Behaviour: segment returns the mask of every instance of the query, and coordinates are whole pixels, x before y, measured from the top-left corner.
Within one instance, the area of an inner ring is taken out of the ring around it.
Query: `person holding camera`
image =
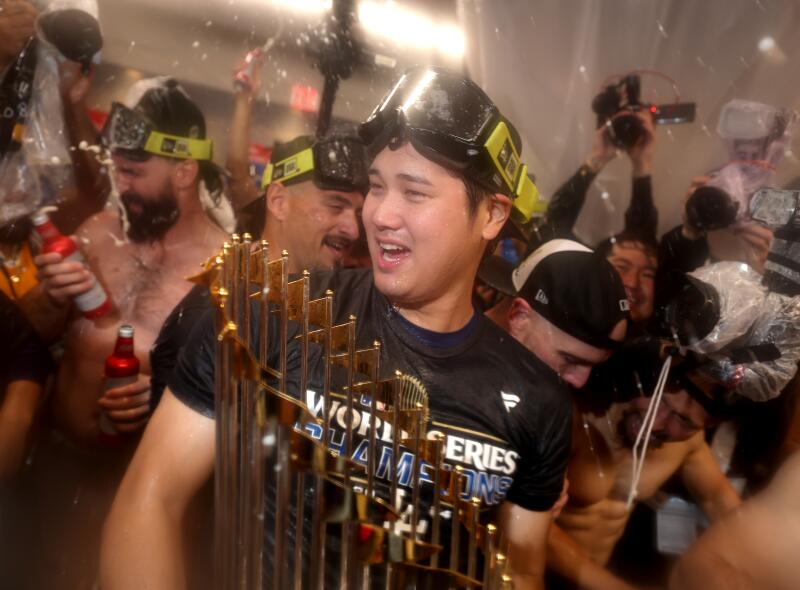
[[[668,275],[675,272],[690,272],[704,265],[710,260],[732,260],[746,263],[758,272],[763,274],[764,268],[773,238],[773,231],[756,221],[746,220],[723,228],[709,223],[703,220],[703,211],[697,212],[698,204],[703,201],[709,201],[723,197],[722,191],[710,185],[711,176],[700,176],[692,179],[684,199],[683,223],[664,234],[661,240],[658,252],[658,272],[656,281],[659,285],[658,302],[667,301],[672,293],[669,287]],[[719,211],[720,207],[714,207],[714,211]]]
[[[573,228],[584,204],[589,187],[599,173],[618,155],[620,148],[613,142],[608,125],[603,125],[595,131],[592,147],[585,161],[578,169],[556,192],[550,201],[546,215],[545,226],[556,237],[574,239]],[[643,235],[655,237],[658,217],[653,199],[651,178],[656,142],[653,118],[649,111],[640,110],[632,113],[641,123],[642,134],[631,147],[623,149],[632,162],[632,195],[630,204],[625,213],[625,229],[637,228]],[[615,117],[631,116],[630,112],[618,113]]]
[[[653,200],[651,176],[656,143],[653,117],[649,110],[619,112],[615,117],[635,117],[641,124],[639,138],[624,150],[632,162],[632,197],[628,208],[625,213],[625,223],[623,231],[602,242],[596,249],[602,255],[613,265],[622,278],[630,304],[630,318],[629,335],[638,333],[653,313],[657,256],[656,230],[659,216]],[[542,232],[548,238],[562,238],[575,239],[572,229],[584,204],[589,187],[599,172],[616,157],[620,149],[613,140],[609,125],[603,125],[596,130],[591,151],[584,162],[570,179],[566,181],[554,195],[549,203]]]

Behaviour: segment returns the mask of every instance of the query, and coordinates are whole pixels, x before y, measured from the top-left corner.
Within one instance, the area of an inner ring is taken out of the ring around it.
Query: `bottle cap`
[[[128,324],[124,324],[119,327],[118,336],[125,338],[132,338],[134,334],[134,327]]]
[[[50,221],[49,216],[44,212],[36,212],[32,217],[32,223],[37,226],[42,225]]]

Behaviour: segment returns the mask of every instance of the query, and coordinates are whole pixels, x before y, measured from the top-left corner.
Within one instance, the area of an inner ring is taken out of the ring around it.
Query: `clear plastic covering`
[[[791,139],[791,130],[797,114],[790,109],[784,109],[757,102],[735,99],[723,105],[717,125],[717,133],[725,143],[730,161],[722,167],[711,174],[712,178],[709,184],[727,192],[735,203],[739,203],[737,219],[742,220],[748,215],[750,198],[756,191],[774,182],[776,166],[783,160]]]
[[[24,127],[20,149],[6,153],[0,162],[0,225],[20,216],[29,214],[38,208],[53,202],[61,191],[74,183],[67,133],[65,126],[60,87],[59,65],[66,59],[37,26],[37,41],[33,47],[36,52],[36,63],[30,100],[22,109]],[[51,15],[60,10],[75,9],[80,10],[96,18],[97,12],[97,0],[54,0],[40,16],[40,20],[47,15]]]
[[[701,369],[716,380],[728,384],[730,392],[755,401],[765,401],[777,397],[795,374],[800,356],[800,299],[768,292],[761,282],[761,276],[745,264],[734,262],[718,262],[701,268],[689,274],[713,287],[719,295],[720,321],[704,339],[689,346],[690,350],[705,356],[708,360]],[[754,351],[773,344],[780,356],[776,359],[769,355],[759,360],[760,354]]]

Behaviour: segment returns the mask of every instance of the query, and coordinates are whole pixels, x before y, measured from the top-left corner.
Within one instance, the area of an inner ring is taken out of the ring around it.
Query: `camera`
[[[686,201],[686,223],[695,230],[708,231],[723,229],[732,225],[736,220],[739,209],[739,201],[734,201],[726,191],[716,186],[707,185],[697,188]]]
[[[641,121],[635,113],[642,110],[649,111],[656,124],[665,124],[688,123],[694,121],[696,110],[695,103],[673,103],[661,105],[646,105],[640,101],[641,77],[635,73],[629,73],[616,82],[606,86],[592,101],[592,110],[597,114],[597,128],[607,125],[607,133],[612,143],[618,147],[628,149],[634,146],[646,134]]]

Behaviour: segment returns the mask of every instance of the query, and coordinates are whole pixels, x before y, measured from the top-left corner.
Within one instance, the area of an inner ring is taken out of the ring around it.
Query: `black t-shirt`
[[[152,412],[156,408],[170,379],[175,366],[180,350],[187,341],[197,321],[210,308],[210,295],[208,290],[205,286],[197,285],[189,291],[171,312],[160,329],[159,334],[150,352],[151,378],[151,392],[150,405]]]
[[[357,347],[369,347],[377,338],[381,343],[381,371],[384,378],[393,374],[396,369],[421,381],[428,393],[431,419],[427,430],[447,434],[445,463],[462,466],[467,479],[463,497],[479,496],[490,511],[506,499],[526,509],[540,511],[549,510],[560,494],[570,448],[570,392],[557,375],[515,340],[482,315],[476,314],[464,329],[452,334],[438,334],[422,329],[405,320],[375,287],[370,270],[357,269],[318,274],[312,277],[312,299],[331,289],[334,293],[334,322],[343,323],[351,313],[357,317]],[[214,414],[215,311],[209,309],[198,321],[181,353],[169,384],[176,397],[206,417]],[[288,381],[287,392],[303,400],[316,416],[321,416],[322,365],[318,347],[310,347],[308,391],[300,397],[295,379]],[[350,457],[366,466],[365,447],[368,430],[368,398],[359,401],[361,415]],[[387,463],[391,461],[391,430],[387,424],[377,424],[379,438],[384,440],[376,470],[377,479],[386,482],[390,472]],[[333,398],[330,447],[341,452],[344,438],[342,398]],[[410,500],[410,455],[402,450],[398,464],[400,495]],[[297,348],[290,347],[288,359],[290,369],[298,366]],[[253,308],[251,334],[257,339],[257,308]],[[429,532],[428,521],[421,521],[418,531],[424,540]],[[270,342],[276,342],[278,322],[271,322]],[[307,431],[319,440],[321,429],[307,424]],[[333,392],[344,390],[334,374]],[[272,367],[277,362],[276,350],[270,357]],[[400,509],[405,510],[405,500],[399,498]],[[431,481],[423,474],[423,487]],[[420,512],[427,517],[425,506]]]

